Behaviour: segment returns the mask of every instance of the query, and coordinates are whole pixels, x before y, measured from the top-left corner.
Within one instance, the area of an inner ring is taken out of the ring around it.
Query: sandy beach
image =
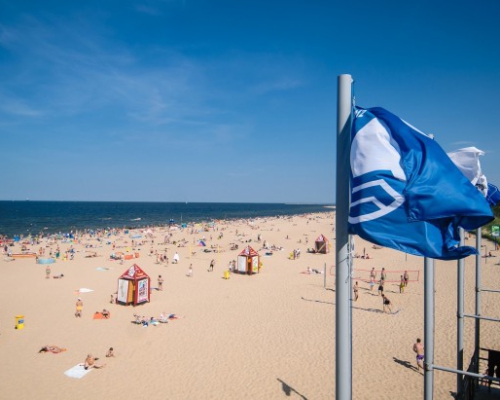
[[[219,222],[205,230],[201,225],[185,229],[152,228],[151,239],[138,230],[100,238],[84,236],[78,243],[46,242],[27,246],[36,253],[43,246],[47,254],[60,246],[61,256],[51,267],[50,278],[46,280],[46,265],[37,264],[34,258],[1,259],[2,287],[0,294],[0,399],[134,399],[331,399],[335,397],[335,252],[334,212],[300,216]],[[423,399],[423,375],[417,371],[412,347],[417,337],[423,338],[423,259],[384,248],[374,249],[371,244],[356,237],[355,250],[358,255],[369,253],[370,259],[354,259],[354,277],[359,283],[359,300],[353,303],[353,399]],[[452,368],[456,367],[456,262],[435,261],[436,305],[435,363]],[[118,277],[135,263],[151,277],[151,301],[136,307],[110,303],[110,296],[117,292]],[[249,275],[231,273],[229,279],[223,279],[228,266],[248,244],[258,251],[262,267],[259,274]],[[383,313],[381,296],[367,283],[371,267],[379,274],[382,267],[389,273],[384,291],[393,303],[393,313]],[[456,389],[456,375],[435,371],[435,399],[451,399]],[[500,289],[500,258],[483,258],[483,287]],[[474,310],[474,257],[466,258],[465,311],[471,315]],[[90,352],[106,367],[92,370],[80,379],[69,377],[64,372],[83,362]],[[497,323],[483,321],[481,348],[500,349]],[[500,318],[498,294],[485,292],[482,305],[483,315]],[[158,317],[162,312],[179,316],[166,323],[146,327],[132,323],[134,316]],[[466,318],[464,364],[468,366],[474,346],[474,321]],[[327,254],[307,253],[320,233],[330,241],[331,251]],[[109,259],[115,243],[115,251],[141,254],[139,258],[122,261]],[[410,281],[403,294],[399,290],[399,277],[405,269],[410,272]],[[67,350],[58,354],[38,352],[45,345],[58,346]],[[105,309],[110,311],[110,319],[93,319],[94,313]],[[82,318],[75,317],[75,304],[79,297],[83,303]],[[74,260],[63,261],[62,257],[71,246],[75,249]],[[15,329],[16,315],[24,315],[24,329]],[[158,262],[157,252],[166,254],[169,262]],[[289,258],[291,252],[299,248],[300,256],[294,260]],[[114,347],[115,357],[105,358],[109,347]],[[326,274],[307,273],[308,267],[323,272],[326,268]],[[157,290],[159,274],[163,277],[163,290]],[[172,264],[174,253],[179,253],[180,262]],[[281,250],[263,249],[264,242]],[[488,250],[497,255],[491,243],[485,242]],[[214,272],[208,271],[211,260],[215,261]],[[11,251],[20,252],[21,244],[17,243]],[[193,277],[185,276],[192,263]],[[237,244],[239,249],[231,250],[231,243]],[[201,239],[207,247],[198,246]],[[171,243],[164,243],[168,234]]]

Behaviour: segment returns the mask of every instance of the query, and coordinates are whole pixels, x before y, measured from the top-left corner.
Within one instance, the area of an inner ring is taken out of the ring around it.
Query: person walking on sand
[[[385,268],[382,268],[380,276],[381,279],[385,281],[386,279],[386,275]]]
[[[209,272],[213,272],[214,264],[215,264],[215,260],[213,258],[210,263],[210,265],[208,271]]]
[[[384,283],[385,283],[383,279],[380,279],[378,289],[378,294],[383,296],[384,290]]]
[[[160,274],[158,277],[158,288],[161,292],[163,289],[163,284],[164,280]]]
[[[401,277],[399,287],[399,291],[400,293],[404,293],[405,284],[404,277],[402,274]]]
[[[188,271],[186,274],[186,276],[191,277],[193,276],[193,271],[192,264],[190,264]]]
[[[82,298],[78,298],[78,299],[76,303],[76,308],[75,317],[81,317],[82,312],[83,308],[83,303],[81,299]]]
[[[409,275],[407,271],[405,269],[403,277],[404,281],[405,288],[406,287],[408,286],[409,279]]]
[[[385,314],[386,310],[387,308],[391,314],[392,312],[392,304],[390,300],[383,294],[382,293],[383,305],[383,311]]]
[[[416,354],[417,371],[420,372],[421,367],[423,372],[424,371],[424,367],[423,363],[424,359],[424,347],[422,343],[420,338],[417,338],[416,341],[413,346],[413,350]]]
[[[46,271],[46,279],[49,279],[50,278],[51,270],[50,266],[48,265],[47,264]]]
[[[359,288],[358,286],[358,282],[356,281],[355,285],[353,287],[354,297],[354,301],[357,301],[359,296],[358,293]]]
[[[370,290],[372,290],[375,284],[376,274],[374,266],[370,272]]]

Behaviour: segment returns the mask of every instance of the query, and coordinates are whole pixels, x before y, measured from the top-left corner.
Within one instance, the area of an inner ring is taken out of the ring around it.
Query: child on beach
[[[114,351],[113,347],[110,347],[107,353],[106,352],[106,357],[114,357]]]

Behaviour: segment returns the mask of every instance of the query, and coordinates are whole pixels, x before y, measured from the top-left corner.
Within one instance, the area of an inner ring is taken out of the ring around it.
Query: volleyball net
[[[408,282],[419,282],[420,276],[420,270],[389,270],[385,269],[384,272],[386,276],[385,282],[400,282],[403,275],[404,277],[405,271],[409,276]],[[371,278],[370,275],[371,273],[371,269],[366,269],[354,268],[352,274],[352,279],[366,282],[370,282]],[[381,269],[375,270],[375,282],[379,281],[381,276]],[[335,275],[335,266],[330,266],[330,275]]]

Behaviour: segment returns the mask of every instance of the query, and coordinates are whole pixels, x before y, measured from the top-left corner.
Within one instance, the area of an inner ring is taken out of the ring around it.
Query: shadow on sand
[[[351,307],[354,309],[370,312],[379,313],[383,313],[383,311],[379,309],[367,308],[365,308],[354,306]]]
[[[322,303],[324,304],[335,305],[335,303],[331,302],[324,301],[320,300],[313,299],[309,299],[302,297],[301,298],[301,299],[306,301],[313,302]]]
[[[278,377],[277,380],[281,383],[283,392],[287,395],[285,396],[291,396],[292,393],[297,394],[301,399],[306,400],[307,400],[307,398],[296,390],[280,379]]]
[[[409,361],[397,359],[398,358],[393,357],[393,361],[411,370],[418,372],[418,368],[416,367],[411,363]]]

